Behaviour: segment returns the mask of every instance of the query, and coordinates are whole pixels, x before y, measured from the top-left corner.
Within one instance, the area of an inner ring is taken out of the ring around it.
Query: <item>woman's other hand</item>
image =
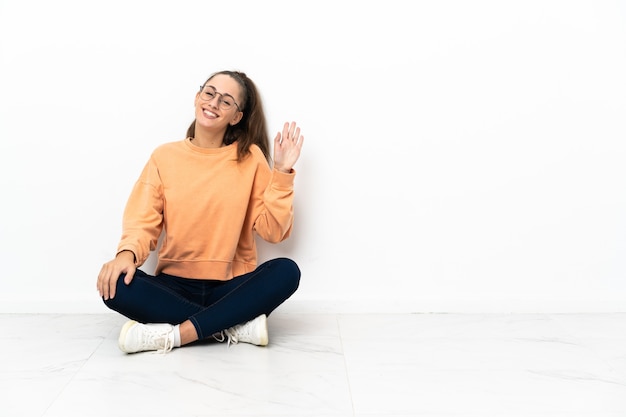
[[[124,280],[127,286],[132,280],[136,271],[135,260],[135,255],[130,251],[127,250],[119,252],[116,257],[103,265],[98,276],[97,284],[97,288],[100,295],[105,301],[115,296],[117,281],[122,274],[126,274]]]

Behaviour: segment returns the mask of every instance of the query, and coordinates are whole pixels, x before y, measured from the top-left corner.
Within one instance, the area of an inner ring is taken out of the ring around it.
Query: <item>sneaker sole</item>
[[[119,349],[126,353],[135,353],[128,351],[125,347],[125,343],[126,335],[130,329],[131,328],[135,325],[137,324],[137,322],[133,320],[132,320],[125,323],[121,330],[120,335],[118,339],[118,343]]]

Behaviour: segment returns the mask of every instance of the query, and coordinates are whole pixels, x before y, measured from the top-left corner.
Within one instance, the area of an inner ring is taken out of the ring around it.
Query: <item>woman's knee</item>
[[[128,285],[124,281],[126,273],[121,274],[116,283],[116,288],[115,297],[107,299],[102,298],[105,305],[109,308],[113,310],[118,311],[123,307],[123,303],[125,298],[125,293],[128,289]],[[140,276],[142,273],[136,275]]]
[[[301,272],[296,262],[288,258],[278,258],[274,260],[276,262],[278,270],[276,276],[281,278],[282,284],[291,288],[294,293],[299,286],[301,276]]]

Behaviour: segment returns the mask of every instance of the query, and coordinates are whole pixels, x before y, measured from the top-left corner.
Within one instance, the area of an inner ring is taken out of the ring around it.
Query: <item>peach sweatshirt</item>
[[[124,213],[122,237],[117,252],[128,250],[134,252],[137,266],[141,266],[156,247],[162,228],[165,232],[159,253],[156,271],[185,278],[227,280],[253,270],[258,262],[254,232],[269,242],[277,243],[289,237],[293,221],[293,188],[295,172],[284,173],[271,169],[260,149],[254,145],[250,148],[251,154],[241,162],[237,162],[237,143],[219,148],[201,148],[186,140],[167,143],[156,148],[144,168],[130,195]]]

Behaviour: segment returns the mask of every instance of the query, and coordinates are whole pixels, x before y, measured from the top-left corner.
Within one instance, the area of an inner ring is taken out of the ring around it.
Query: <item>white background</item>
[[[300,289],[287,304],[314,309],[429,312],[624,311],[626,300],[626,4],[622,1],[284,1],[168,1],[0,0],[0,185],[3,199],[0,205],[0,312],[104,312],[94,286],[100,266],[114,255],[120,232],[122,211],[131,188],[152,150],[161,143],[182,139],[193,116],[193,99],[198,87],[215,70],[234,69],[246,72],[260,87],[272,137],[286,121],[298,121],[307,140],[297,166],[295,231],[291,239],[277,246],[260,244],[260,258],[289,256],[303,269]]]

